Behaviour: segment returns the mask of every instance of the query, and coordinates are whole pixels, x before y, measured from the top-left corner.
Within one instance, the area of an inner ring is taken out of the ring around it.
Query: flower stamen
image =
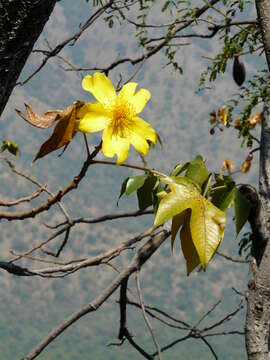
[[[133,106],[130,104],[121,100],[116,102],[116,104],[112,105],[112,111],[111,109],[112,119],[111,123],[112,131],[113,135],[116,135],[122,137],[127,137],[131,128],[134,123],[134,117],[136,116],[136,112]]]

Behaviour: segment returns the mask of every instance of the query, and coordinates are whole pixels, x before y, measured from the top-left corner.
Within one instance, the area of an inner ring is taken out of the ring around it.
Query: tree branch
[[[161,360],[162,359],[161,354],[160,346],[158,342],[155,334],[151,324],[147,317],[146,313],[143,299],[142,294],[142,292],[140,284],[140,269],[138,269],[136,273],[136,284],[139,298],[140,304],[140,305],[145,322],[148,328],[154,343],[157,350],[157,355],[159,360]]]
[[[92,160],[97,154],[101,150],[101,145],[96,147],[96,148],[84,163],[79,174],[73,178],[71,182],[62,189],[58,191],[58,193],[37,207],[33,208],[29,211],[21,212],[0,212],[0,219],[5,219],[10,221],[13,220],[23,220],[29,218],[33,218],[37,215],[44,211],[49,210],[53,205],[57,203],[67,194],[72,190],[77,188],[79,184],[86,174],[89,166],[92,164]]]
[[[39,343],[29,354],[22,358],[22,360],[33,360],[54,340],[71,325],[87,314],[97,310],[116,290],[121,284],[123,280],[124,280],[139,269],[155,252],[169,236],[170,232],[164,230],[155,236],[140,248],[128,267],[119,274],[110,286],[109,286],[98,296],[90,303],[72,315],[61,324],[51,331],[46,338]]]
[[[36,75],[46,64],[49,59],[53,57],[58,55],[66,45],[71,44],[69,45],[74,45],[77,40],[78,40],[85,30],[91,26],[111,5],[115,0],[111,0],[111,1],[102,7],[97,10],[80,28],[80,30],[72,36],[56,46],[55,48],[50,51],[44,51],[46,50],[41,51],[46,55],[42,62],[36,70],[24,80],[20,82],[19,82],[15,85],[19,85],[23,86],[24,85]],[[35,50],[32,52],[42,52],[39,50]]]

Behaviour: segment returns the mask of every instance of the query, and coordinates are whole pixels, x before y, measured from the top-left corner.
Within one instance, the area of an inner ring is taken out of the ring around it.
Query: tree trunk
[[[29,56],[36,41],[43,29],[55,5],[56,0],[0,0],[0,32],[1,36],[0,41],[0,116],[2,113],[26,61]]]
[[[270,313],[270,241],[268,241],[270,236],[270,143],[270,84],[268,81],[268,93],[265,102],[264,113],[261,132],[260,159],[259,190],[259,197],[261,205],[259,216],[259,231],[266,245],[261,261],[257,259],[258,267],[254,275],[254,281],[250,284],[247,299],[246,334],[246,347],[249,360],[269,360],[269,335]],[[262,34],[268,66],[270,70],[270,0],[256,0],[256,6]]]

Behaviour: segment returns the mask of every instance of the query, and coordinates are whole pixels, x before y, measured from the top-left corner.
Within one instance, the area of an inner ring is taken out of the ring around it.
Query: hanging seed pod
[[[239,56],[235,56],[234,60],[233,69],[233,78],[237,85],[240,86],[244,83],[246,75],[245,67],[243,62],[239,59]]]

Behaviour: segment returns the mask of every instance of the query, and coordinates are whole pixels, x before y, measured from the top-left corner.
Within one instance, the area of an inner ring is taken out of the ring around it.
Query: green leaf
[[[188,209],[173,217],[172,221],[171,232],[171,250],[173,253],[173,248],[176,236],[180,228],[185,223],[187,219],[187,215],[189,210]]]
[[[234,187],[230,192],[226,192],[222,201],[219,207],[222,211],[226,211],[231,205],[234,202],[237,189]]]
[[[197,251],[192,240],[192,238],[190,228],[190,219],[191,211],[187,209],[187,215],[188,219],[187,220],[182,227],[181,231],[180,232],[180,236],[181,246],[184,257],[186,261],[187,275],[189,275],[200,263],[200,259],[198,255]]]
[[[13,155],[15,156],[19,155],[19,148],[17,144],[9,140],[4,140],[1,147],[0,152],[3,152],[7,150],[9,152]]]
[[[213,204],[219,208],[224,211],[229,207],[230,207],[231,203],[234,199],[234,192],[232,191],[235,187],[235,183],[230,176],[224,176],[219,174],[215,174],[216,183],[212,185],[212,191],[211,189],[212,194],[211,201]]]
[[[250,213],[251,207],[250,203],[248,201],[238,190],[239,189],[235,189],[235,197],[234,202],[235,208],[236,228],[236,234],[238,235],[242,228],[246,222]]]
[[[181,173],[186,170],[189,165],[189,163],[179,163],[179,164],[175,166],[170,175],[171,176],[177,176]]]
[[[153,191],[155,186],[157,182],[157,178],[155,176],[151,175],[149,175],[145,181],[142,187],[140,187],[137,191],[137,196],[139,208],[142,211],[146,209],[148,207],[152,205],[153,205]]]
[[[209,197],[211,190],[211,184],[212,178],[212,174],[210,173],[207,180],[204,183],[202,189],[202,195],[207,198]]]
[[[166,193],[165,189],[161,182],[159,180],[156,185],[153,193],[153,207],[155,215],[158,209],[159,204],[162,197],[158,195],[164,192]]]
[[[127,197],[128,196],[132,193],[137,190],[141,187],[142,187],[144,183],[147,178],[148,175],[146,174],[137,176],[133,177],[130,177],[127,182],[126,187],[125,193]]]
[[[206,167],[202,157],[201,155],[198,155],[195,159],[190,161],[186,171],[185,176],[187,177],[196,183],[202,188],[203,184],[207,181],[209,177],[209,173]]]
[[[117,201],[117,206],[118,206],[120,198],[121,198],[126,191],[127,181],[128,183],[129,178],[130,177],[126,178],[122,184],[120,194]]]
[[[189,222],[192,240],[199,257],[201,264],[204,270],[214,254],[222,239],[224,234],[224,229],[226,220],[225,213],[216,207],[209,201],[201,195],[194,184],[192,184],[190,180],[184,177],[166,177],[161,180],[170,186],[171,192],[164,196],[160,202],[155,219],[154,226],[157,227],[176,215],[180,214],[187,209],[191,209],[190,224]]]

